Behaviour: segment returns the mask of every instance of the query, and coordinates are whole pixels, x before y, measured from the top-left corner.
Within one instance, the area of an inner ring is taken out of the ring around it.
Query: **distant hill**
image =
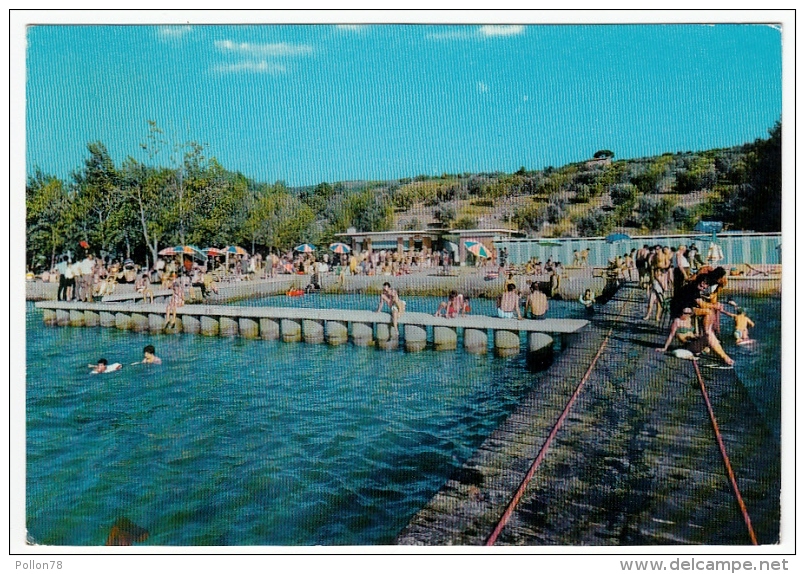
[[[522,168],[514,173],[472,173],[425,176],[378,182],[338,182],[331,187],[340,191],[371,190],[391,204],[394,219],[387,225],[391,229],[419,229],[438,224],[462,228],[511,228],[533,235],[557,237],[603,235],[617,230],[632,234],[688,232],[700,218],[725,221],[726,228],[765,231],[780,231],[781,178],[780,123],[770,130],[770,137],[749,144],[699,152],[686,151],[631,159],[617,159],[612,150],[597,150],[586,161],[532,171]]]

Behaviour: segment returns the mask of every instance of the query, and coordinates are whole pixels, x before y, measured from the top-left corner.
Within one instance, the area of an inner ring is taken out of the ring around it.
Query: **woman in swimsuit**
[[[728,365],[733,365],[734,361],[725,353],[711,327],[707,328],[703,334],[697,335],[692,321],[693,311],[691,308],[685,308],[681,316],[676,318],[672,323],[669,335],[663,347],[656,350],[665,353],[675,338],[684,348],[697,355],[709,348]]]

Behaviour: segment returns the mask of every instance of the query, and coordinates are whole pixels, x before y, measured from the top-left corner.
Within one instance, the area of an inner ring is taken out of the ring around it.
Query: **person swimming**
[[[113,372],[121,369],[123,364],[117,363],[108,364],[108,360],[104,358],[100,358],[96,364],[92,364],[86,365],[94,370],[90,374],[99,374]]]
[[[143,360],[132,363],[132,365],[143,364],[156,364],[158,365],[162,363],[161,359],[155,355],[155,347],[152,345],[146,345],[143,350]]]

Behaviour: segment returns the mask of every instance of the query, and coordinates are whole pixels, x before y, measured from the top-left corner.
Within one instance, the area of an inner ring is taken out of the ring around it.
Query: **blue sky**
[[[118,164],[128,155],[145,161],[139,145],[147,136],[147,120],[155,120],[174,141],[198,141],[227,168],[259,181],[306,185],[326,181],[399,178],[424,174],[535,169],[586,159],[599,149],[612,149],[620,159],[736,145],[764,137],[782,112],[781,31],[766,25],[661,25],[336,26],[332,25],[210,26],[32,26],[27,33],[26,165],[64,178],[82,165],[88,141],[102,140]]]

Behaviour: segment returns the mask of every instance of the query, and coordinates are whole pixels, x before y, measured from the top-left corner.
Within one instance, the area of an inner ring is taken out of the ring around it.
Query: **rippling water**
[[[29,304],[27,322],[27,527],[34,542],[53,545],[103,545],[115,519],[124,516],[149,530],[148,545],[387,545],[540,378],[526,370],[522,356],[506,359],[455,352],[387,352],[345,345],[339,347],[197,336],[135,334],[114,329],[50,328],[43,325],[41,314]],[[779,382],[768,381],[774,358],[757,359],[776,349],[776,373],[779,380],[779,299],[775,306],[754,309],[760,345],[736,355],[747,385],[762,410],[779,421]],[[90,376],[86,365],[102,357],[126,365],[121,372]],[[155,344],[163,366],[132,365],[146,344]],[[317,306],[316,297],[276,298],[248,303]],[[348,297],[336,304],[364,309],[376,307],[377,298]],[[434,311],[438,299],[409,300],[409,310]],[[551,316],[577,315],[580,309],[572,304],[552,304]],[[475,312],[491,311],[491,301],[473,300]]]
[[[454,352],[386,352],[347,345],[338,347],[207,337],[136,334],[113,329],[51,328],[42,325],[40,313],[28,307],[27,442],[27,507],[29,535],[42,544],[102,545],[115,519],[124,516],[151,531],[146,545],[234,545],[387,544],[506,415],[538,378],[525,369],[522,358],[505,359]],[[101,357],[126,365],[121,372],[90,376],[85,365]],[[163,366],[129,366],[151,342],[164,362]]]

